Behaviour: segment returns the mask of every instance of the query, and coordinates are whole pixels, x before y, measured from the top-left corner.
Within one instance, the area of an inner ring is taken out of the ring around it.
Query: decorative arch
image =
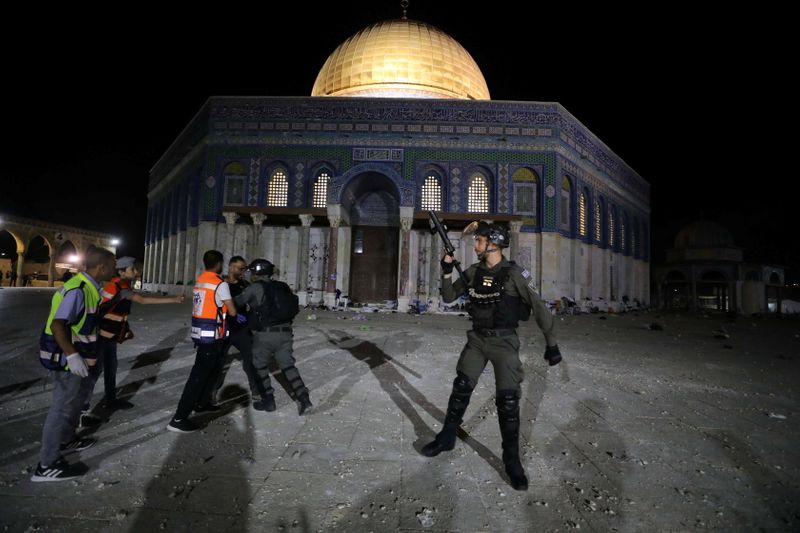
[[[310,207],[317,208],[326,208],[329,202],[329,194],[334,174],[334,166],[328,162],[320,162],[313,166],[311,170],[311,180],[309,180],[309,187],[310,189],[308,194]]]
[[[288,202],[289,180],[290,173],[288,165],[281,161],[277,161],[267,166],[264,205],[268,207],[288,207]]]
[[[419,200],[419,210],[425,210],[441,211],[445,210],[446,187],[445,172],[441,166],[433,164],[429,164],[424,166],[421,173],[417,192]]]
[[[534,224],[539,225],[541,193],[541,178],[535,170],[527,167],[522,167],[514,171],[512,178],[514,201],[514,214],[522,215],[526,217]]]
[[[247,175],[247,166],[239,160],[228,162],[223,168],[224,190],[223,204],[228,205],[236,205],[238,206],[245,205],[246,201]]]
[[[369,172],[376,172],[382,174],[391,180],[397,189],[400,199],[400,207],[414,207],[414,188],[404,181],[398,171],[391,166],[383,163],[367,162],[355,166],[340,176],[335,177],[332,181],[329,197],[336,204],[342,204],[342,192],[346,190],[348,183],[361,174]]]
[[[575,188],[573,180],[570,176],[564,174],[559,189],[558,212],[558,228],[566,232],[571,235],[573,233],[572,214],[572,207],[574,203],[575,193]]]
[[[481,165],[475,165],[467,169],[466,176],[466,211],[472,213],[489,213],[493,212],[493,175],[487,168]]]

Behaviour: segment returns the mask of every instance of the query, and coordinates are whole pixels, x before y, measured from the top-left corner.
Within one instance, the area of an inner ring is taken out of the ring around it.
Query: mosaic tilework
[[[496,211],[499,213],[509,213],[509,201],[510,197],[509,188],[509,163],[500,163],[498,166],[497,191],[497,207]]]
[[[295,165],[294,188],[294,200],[293,202],[295,207],[303,207],[305,176],[304,171],[305,167],[303,163],[298,163]]]
[[[450,188],[450,202],[449,211],[456,211],[460,210],[461,188],[461,172],[460,168],[456,167],[451,169]]]
[[[247,206],[256,206],[258,202],[259,176],[260,176],[260,158],[251,158],[248,188],[248,193]]]

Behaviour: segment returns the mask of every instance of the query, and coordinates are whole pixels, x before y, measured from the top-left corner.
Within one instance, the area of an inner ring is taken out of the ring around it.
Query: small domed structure
[[[709,248],[728,247],[734,245],[733,238],[729,231],[721,225],[711,221],[701,220],[689,224],[682,229],[677,235],[674,242],[674,248],[678,249],[691,248]]]

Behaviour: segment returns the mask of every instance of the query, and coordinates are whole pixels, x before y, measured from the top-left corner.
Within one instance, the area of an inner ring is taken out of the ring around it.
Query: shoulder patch
[[[528,270],[524,269],[523,269],[521,273],[522,276],[527,279],[530,278],[530,273]]]

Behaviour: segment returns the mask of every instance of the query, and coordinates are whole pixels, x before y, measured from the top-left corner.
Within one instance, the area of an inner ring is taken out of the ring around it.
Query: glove
[[[88,368],[82,356],[78,353],[74,353],[67,356],[67,366],[69,370],[72,374],[76,375],[82,378],[88,376]]]
[[[450,262],[450,263],[446,262],[443,257],[440,263],[442,269],[442,273],[445,275],[452,273],[452,272],[454,268],[454,263]]]
[[[243,325],[247,323],[247,319],[246,315],[239,313],[238,313],[235,318],[236,318],[236,322],[241,325]]]

